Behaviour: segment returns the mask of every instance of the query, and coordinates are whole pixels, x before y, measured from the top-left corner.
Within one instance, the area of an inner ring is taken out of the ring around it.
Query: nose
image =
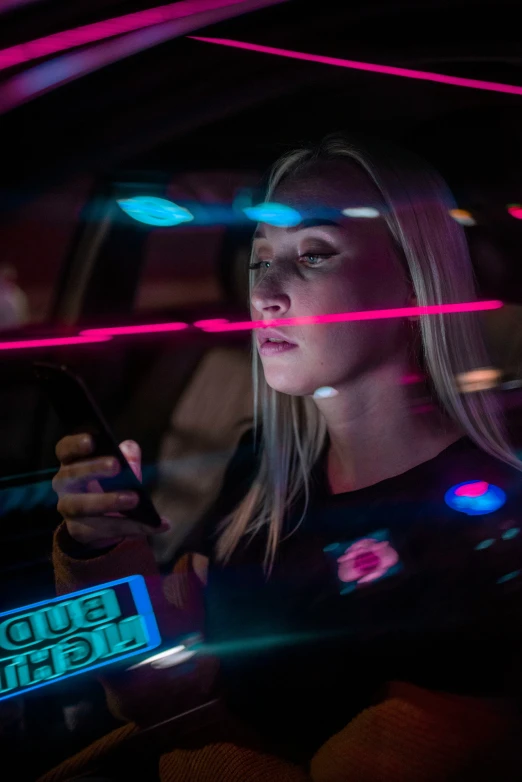
[[[287,294],[272,287],[261,284],[253,289],[251,296],[251,306],[253,311],[257,312],[260,316],[265,315],[272,317],[283,317],[288,311],[290,307],[290,298]]]

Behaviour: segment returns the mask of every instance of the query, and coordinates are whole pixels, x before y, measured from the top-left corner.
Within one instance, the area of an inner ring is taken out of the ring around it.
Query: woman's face
[[[270,200],[298,209],[305,221],[293,228],[282,228],[260,223],[254,241],[255,254],[262,267],[255,271],[255,281],[251,296],[251,313],[253,320],[266,320],[410,306],[412,293],[383,218],[350,218],[342,215],[342,210],[351,207],[380,206],[379,193],[367,175],[354,163],[349,160],[315,164],[298,177],[284,182]],[[260,354],[267,383],[276,390],[293,395],[309,395],[322,386],[340,387],[386,363],[404,359],[408,346],[408,320],[400,319],[276,327],[284,337],[298,346],[293,349],[268,355]],[[264,328],[256,331],[259,351],[267,336]]]

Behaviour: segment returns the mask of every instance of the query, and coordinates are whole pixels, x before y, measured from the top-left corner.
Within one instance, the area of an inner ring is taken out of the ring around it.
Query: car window
[[[172,179],[165,193],[165,198],[188,209],[193,209],[195,216],[193,221],[165,228],[157,227],[151,230],[144,249],[143,267],[134,305],[135,311],[143,313],[174,307],[193,306],[221,302],[226,294],[228,269],[233,278],[235,262],[246,242],[242,241],[246,223],[234,206],[241,191],[258,183],[259,175],[251,172],[231,171],[202,171],[185,173]]]
[[[27,200],[23,205],[2,216],[0,223],[0,329],[10,329],[29,324],[43,324],[50,319],[62,267],[70,250],[75,231],[79,224],[81,211],[88,197],[92,182],[89,178],[85,177],[49,190],[36,198]]]

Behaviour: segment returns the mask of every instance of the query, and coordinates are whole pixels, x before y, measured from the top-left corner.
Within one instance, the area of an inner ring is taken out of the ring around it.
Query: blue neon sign
[[[142,654],[160,645],[161,640],[153,610],[143,577],[135,575],[0,614],[0,701],[16,696],[52,683]]]

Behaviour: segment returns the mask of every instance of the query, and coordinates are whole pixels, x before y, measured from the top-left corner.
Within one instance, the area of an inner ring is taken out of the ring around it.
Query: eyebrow
[[[341,229],[342,225],[336,221],[323,218],[310,218],[300,222],[298,225],[286,228],[287,231],[294,233],[308,228],[322,226],[333,227]],[[263,228],[258,228],[255,233],[253,238],[255,239],[266,238]]]

